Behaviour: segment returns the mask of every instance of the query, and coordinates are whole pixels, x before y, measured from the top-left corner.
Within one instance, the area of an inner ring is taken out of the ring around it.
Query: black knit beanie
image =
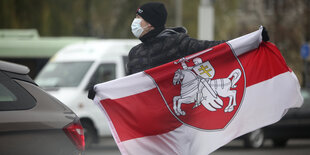
[[[136,14],[140,15],[142,18],[156,28],[160,28],[164,27],[166,22],[167,16],[167,12],[165,7],[163,3],[155,2],[150,2],[143,5],[138,9],[137,8]]]

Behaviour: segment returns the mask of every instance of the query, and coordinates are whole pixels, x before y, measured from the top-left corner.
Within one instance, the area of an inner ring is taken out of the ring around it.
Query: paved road
[[[212,153],[211,155],[306,155],[310,154],[310,140],[290,140],[287,147],[283,148],[273,148],[272,145],[271,141],[266,141],[263,148],[259,149],[245,149],[242,144],[242,141],[234,141],[230,143],[218,150]],[[115,141],[111,138],[104,138],[103,140],[102,138],[100,144],[93,145],[91,149],[90,149],[85,152],[85,155],[120,155],[120,153],[114,142]]]
[[[242,141],[234,141],[225,146],[211,154],[212,155],[309,155],[310,153],[310,140],[290,140],[288,143],[287,147],[283,148],[276,148],[272,147],[272,145],[271,141],[267,141],[265,142],[263,147],[259,149],[244,149]]]
[[[121,155],[121,154],[118,149],[113,139],[114,138],[102,138],[101,140],[100,138],[100,143],[98,144],[94,144],[90,149],[86,150],[85,155]]]

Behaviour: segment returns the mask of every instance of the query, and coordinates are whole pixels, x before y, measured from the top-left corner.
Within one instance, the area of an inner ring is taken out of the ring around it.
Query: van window
[[[53,87],[75,87],[79,85],[88,70],[93,62],[86,61],[81,61],[79,62],[52,62],[50,63],[43,69],[35,80],[38,85],[44,88]]]
[[[127,64],[129,60],[128,56],[124,56],[122,57],[123,63],[124,67],[123,65],[124,72],[127,76],[128,75],[127,66]]]
[[[95,85],[96,84],[106,82],[112,80],[116,78],[116,64],[110,63],[105,63],[107,64],[103,64],[99,65],[99,66],[94,74],[92,78],[92,83],[93,81]]]

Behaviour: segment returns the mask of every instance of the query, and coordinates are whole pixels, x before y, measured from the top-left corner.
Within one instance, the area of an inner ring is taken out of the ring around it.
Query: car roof
[[[11,72],[21,74],[28,74],[30,70],[29,69],[29,68],[23,65],[16,64],[0,60],[0,70],[7,71],[7,72]]]

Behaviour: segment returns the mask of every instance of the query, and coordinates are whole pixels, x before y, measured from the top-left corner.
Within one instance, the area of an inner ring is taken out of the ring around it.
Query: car
[[[305,89],[301,89],[301,93],[304,99],[303,105],[299,108],[293,108],[288,110],[288,111],[279,122],[254,131],[247,134],[241,137],[244,141],[245,147],[250,148],[260,148],[263,144],[266,139],[271,139],[274,147],[285,147],[289,139],[309,139],[310,137],[310,89],[303,88]]]
[[[58,100],[47,93],[38,86],[28,75],[29,71],[28,67],[0,60],[0,154],[9,155],[29,154],[34,155],[83,155],[85,146],[83,129],[79,119],[75,113]]]
[[[100,40],[94,40],[71,44],[65,47],[56,53],[43,68],[35,79],[36,83],[47,92],[57,98],[77,114],[84,128],[86,149],[90,147],[94,143],[98,143],[102,137],[111,137],[112,135],[108,123],[108,119],[98,106],[91,100],[87,98],[87,95],[89,88],[96,84],[126,76],[125,70],[128,59],[128,54],[131,48],[138,44],[140,41],[136,39],[102,39]]]

